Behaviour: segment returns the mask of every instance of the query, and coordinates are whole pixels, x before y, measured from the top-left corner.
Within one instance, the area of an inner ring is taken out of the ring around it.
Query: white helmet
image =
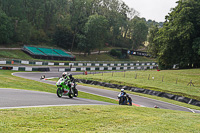
[[[124,89],[121,89],[121,92],[124,92]]]
[[[67,72],[63,72],[62,77],[65,77],[69,74]]]

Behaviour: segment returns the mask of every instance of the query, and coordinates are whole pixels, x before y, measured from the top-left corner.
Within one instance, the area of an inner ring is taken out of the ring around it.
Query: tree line
[[[142,45],[143,42],[147,40],[148,28],[152,25],[157,22],[151,20],[147,22],[144,18],[138,17],[139,13],[132,8],[128,7],[125,3],[120,0],[0,0],[0,45],[9,45],[13,43],[30,44],[50,44],[58,46],[71,51],[75,49],[86,53],[90,53],[94,49],[100,50],[107,44],[111,46],[135,49]]]
[[[198,0],[181,0],[177,1],[178,5],[174,8],[172,10],[165,18],[165,20],[164,24],[162,28],[160,28],[157,26],[152,27],[149,32],[148,39],[149,43],[148,50],[150,54],[157,57],[159,65],[161,68],[166,69],[172,68],[174,64],[178,64],[180,68],[189,68],[200,67],[200,1]]]

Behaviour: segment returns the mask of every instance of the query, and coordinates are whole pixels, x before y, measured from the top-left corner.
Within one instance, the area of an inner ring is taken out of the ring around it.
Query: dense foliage
[[[133,9],[128,7],[125,3],[120,0],[41,0],[0,0],[0,45],[10,45],[11,43],[32,44],[52,44],[70,50],[78,49],[86,53],[90,53],[91,50],[96,49],[100,50],[104,46],[105,43],[111,46],[125,47],[130,48],[136,48],[140,46],[146,39],[147,31],[148,33],[146,20],[141,18],[137,17],[139,13]],[[148,21],[148,25],[151,24],[151,20]],[[141,37],[139,36],[144,35]]]
[[[158,57],[158,61],[161,68],[171,68],[175,64],[179,64],[180,68],[185,68],[200,67],[200,12],[200,1],[198,0],[178,0],[178,4],[166,18],[163,28],[158,29],[157,27],[152,28],[149,33],[149,40],[150,44],[149,47],[149,51],[153,56],[157,56]]]

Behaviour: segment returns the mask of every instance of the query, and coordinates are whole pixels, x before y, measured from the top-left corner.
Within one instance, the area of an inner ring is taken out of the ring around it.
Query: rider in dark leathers
[[[123,99],[123,101],[127,101],[128,100],[126,99],[131,100],[131,106],[132,104],[132,100],[129,96],[124,90],[125,89],[121,89],[121,91],[119,95],[124,96]],[[125,104],[127,104],[126,102]],[[130,101],[129,100],[129,102],[130,102]]]
[[[77,97],[78,93],[78,91],[76,87],[75,78],[71,75],[73,74],[68,74],[69,77],[71,82],[73,83],[73,87],[72,88],[74,92],[76,97]]]

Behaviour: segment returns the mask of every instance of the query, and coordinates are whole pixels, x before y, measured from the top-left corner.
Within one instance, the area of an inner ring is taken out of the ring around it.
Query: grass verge
[[[159,71],[159,72],[154,70],[142,71],[132,71],[124,72],[108,73],[89,75],[76,75],[75,77],[79,79],[84,79],[93,80],[117,84],[142,88],[158,91],[165,92],[177,95],[188,97],[194,99],[200,100],[200,69],[190,69],[186,70],[167,70]],[[195,86],[194,87],[187,84],[191,81],[191,79]]]
[[[164,133],[162,132],[170,133],[174,132],[179,133],[186,133],[191,132],[196,133],[200,132],[200,115],[186,112],[157,109],[143,108],[139,107],[121,106],[71,106],[59,107],[37,108],[26,108],[18,109],[0,110],[0,131],[3,132],[71,132],[75,133],[84,132],[121,132],[126,133],[132,132],[136,133],[149,132]]]

